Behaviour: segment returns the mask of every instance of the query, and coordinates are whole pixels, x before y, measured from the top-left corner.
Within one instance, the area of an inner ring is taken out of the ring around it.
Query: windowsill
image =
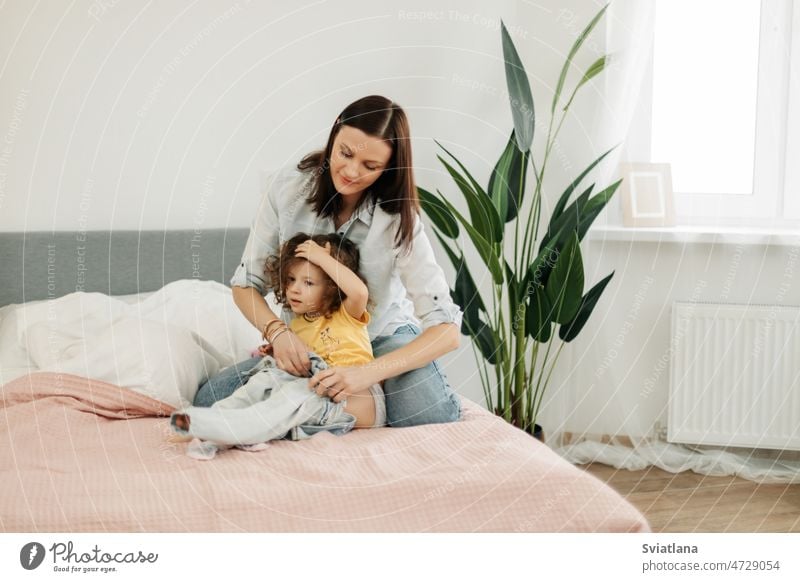
[[[800,245],[800,229],[715,226],[695,226],[685,225],[673,227],[628,227],[613,225],[598,225],[588,230],[588,240],[594,241],[648,242],[661,243],[741,244],[748,245],[796,246]]]

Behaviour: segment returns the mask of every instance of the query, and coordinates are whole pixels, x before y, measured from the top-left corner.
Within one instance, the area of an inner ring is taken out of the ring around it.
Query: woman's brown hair
[[[265,273],[269,287],[273,290],[276,302],[288,309],[289,303],[286,294],[290,269],[296,264],[307,260],[296,255],[296,250],[298,246],[309,239],[323,247],[329,242],[331,246],[330,253],[332,257],[352,271],[366,284],[366,280],[359,272],[360,254],[358,249],[352,241],[335,233],[331,234],[309,235],[305,233],[298,233],[283,244],[280,249],[278,255],[269,256],[265,264]],[[330,277],[325,274],[325,288],[319,312],[327,318],[339,309],[346,296]]]
[[[332,127],[325,149],[308,154],[298,164],[298,169],[312,175],[311,191],[308,200],[319,217],[336,216],[341,208],[342,201],[335,188],[330,173],[330,162],[334,140],[344,124],[353,127],[373,137],[386,140],[392,149],[391,158],[379,177],[365,194],[364,199],[371,198],[388,214],[400,214],[400,225],[395,237],[395,246],[409,250],[412,242],[415,216],[419,214],[419,202],[413,175],[409,124],[404,111],[399,105],[383,96],[371,95],[353,102],[343,110]]]

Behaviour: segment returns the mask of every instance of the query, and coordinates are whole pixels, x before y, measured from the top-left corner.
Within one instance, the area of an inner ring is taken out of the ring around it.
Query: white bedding
[[[17,313],[22,309],[46,304],[49,300],[38,300],[19,304],[11,304],[0,307],[0,386],[23,375],[34,372],[39,371],[30,359],[24,347],[19,345],[17,329],[18,323],[25,316]],[[130,305],[134,304],[152,295],[153,291],[145,293],[115,296],[115,299]]]
[[[37,371],[63,372],[94,378],[132,389],[177,407],[192,401],[198,385],[224,367],[247,358],[260,341],[260,334],[244,317],[233,302],[230,289],[220,283],[195,280],[181,280],[169,284],[156,292],[115,297],[97,293],[73,293],[56,299],[6,306],[0,309],[0,385],[26,374]]]

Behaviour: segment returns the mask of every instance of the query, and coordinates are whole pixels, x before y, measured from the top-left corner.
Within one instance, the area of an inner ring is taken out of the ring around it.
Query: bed
[[[273,441],[262,451],[228,450],[206,463],[185,456],[186,443],[176,441],[168,429],[167,416],[191,394],[186,385],[242,356],[257,343],[258,333],[243,324],[225,285],[239,259],[247,233],[246,229],[201,231],[0,234],[0,382],[2,386],[0,429],[4,443],[0,457],[0,529],[8,532],[650,532],[644,516],[603,482],[566,462],[544,445],[462,396],[463,419],[455,423],[404,428],[357,430],[342,436],[322,433],[304,441]],[[121,333],[107,335],[107,328],[135,321],[136,341],[114,343]],[[79,350],[77,340],[64,330],[84,329]]]

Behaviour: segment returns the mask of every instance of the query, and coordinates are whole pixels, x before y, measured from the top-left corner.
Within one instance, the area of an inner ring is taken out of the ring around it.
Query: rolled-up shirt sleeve
[[[268,181],[268,185],[265,189],[255,215],[240,263],[236,269],[230,281],[230,286],[243,287],[252,287],[258,290],[262,295],[266,295],[269,290],[264,271],[265,262],[268,257],[276,253],[279,245],[279,220],[277,198],[282,180],[273,178]]]
[[[400,249],[397,256],[396,263],[398,274],[407,291],[408,298],[413,302],[415,315],[421,322],[423,329],[443,323],[455,323],[460,329],[463,316],[462,309],[452,301],[449,288],[443,270],[437,262],[430,241],[425,233],[422,221],[417,216],[415,224],[412,247],[408,253]]]

